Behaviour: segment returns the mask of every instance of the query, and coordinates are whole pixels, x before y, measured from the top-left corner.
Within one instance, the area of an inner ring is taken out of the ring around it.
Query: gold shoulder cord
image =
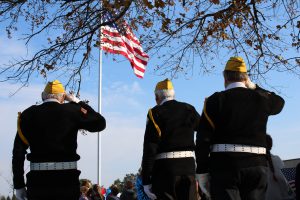
[[[206,118],[214,130],[215,128],[215,126],[213,122],[209,116],[208,115],[206,111],[206,105],[207,99],[205,99],[203,111]]]
[[[161,136],[161,131],[159,127],[156,123],[154,119],[152,114],[152,110],[150,108],[148,113],[150,118],[150,119],[153,123],[158,133],[159,137]]]
[[[23,134],[20,126],[21,120],[21,112],[18,112],[17,128],[17,131],[20,138],[23,142],[25,144],[28,146],[29,146],[29,142],[28,141]]]

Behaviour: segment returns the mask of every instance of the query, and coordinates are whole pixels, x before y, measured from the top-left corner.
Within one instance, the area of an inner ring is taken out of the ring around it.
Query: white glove
[[[73,93],[68,93],[70,94],[66,94],[65,100],[71,102],[73,102],[77,103],[81,100],[80,99],[76,97]]]
[[[27,200],[27,194],[25,186],[24,188],[18,189],[16,189],[16,199],[19,200]]]
[[[252,89],[252,90],[256,89],[256,84],[251,81],[249,77],[248,78],[246,81],[246,84],[245,84],[247,88]]]
[[[158,199],[157,198],[155,194],[151,192],[151,189],[152,185],[150,184],[151,185],[146,185],[142,186],[144,187],[144,190],[147,196],[152,200]]]
[[[205,173],[203,174],[196,174],[196,178],[199,184],[199,186],[202,192],[210,199],[211,199],[210,190],[210,177],[209,173]]]

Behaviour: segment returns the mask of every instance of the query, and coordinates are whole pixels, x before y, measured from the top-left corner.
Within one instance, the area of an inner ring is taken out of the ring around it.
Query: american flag
[[[141,45],[139,41],[132,31],[128,24],[124,22],[120,26],[114,23],[110,25],[104,26],[101,27],[101,49],[110,53],[116,54],[120,54],[126,57],[130,62],[136,76],[140,78],[143,78],[145,70],[149,57],[143,50]]]
[[[295,182],[296,172],[296,168],[294,167],[290,168],[285,168],[281,169],[281,170],[289,184],[291,188],[294,192],[296,191]]]

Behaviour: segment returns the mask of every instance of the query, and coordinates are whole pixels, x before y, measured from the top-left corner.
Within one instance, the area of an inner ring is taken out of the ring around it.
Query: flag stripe
[[[105,46],[103,46],[102,49],[110,53],[120,54],[126,57],[130,62],[133,68],[133,69],[137,69],[139,71],[143,73],[145,72],[145,69],[143,65],[139,66],[128,57],[128,53],[127,55],[126,52],[119,50],[114,49],[114,50]]]
[[[111,53],[120,54],[124,56],[128,59],[129,59],[130,62],[140,69],[144,71],[143,72],[145,71],[145,65],[137,61],[136,57],[133,56],[131,57],[132,54],[130,54],[127,52],[126,52],[125,48],[113,46],[113,48],[110,44],[104,43],[106,44],[103,44],[101,48],[106,51],[110,50],[108,51]]]
[[[109,26],[105,26],[101,27],[101,49],[110,53],[116,54],[120,54],[127,58],[130,62],[131,66],[133,69],[136,76],[140,78],[143,78],[146,66],[149,59],[149,57],[143,50],[138,39],[135,37],[131,30],[129,26],[125,23],[123,28],[126,28],[125,33],[120,33],[117,28],[115,24],[114,26],[116,27]]]
[[[145,58],[136,53],[132,48],[125,44],[120,42],[112,41],[106,38],[104,38],[101,40],[105,43],[103,43],[104,47],[106,45],[112,49],[117,49],[117,50],[121,49],[125,52],[129,52],[127,53],[130,54],[130,57],[133,58],[135,57],[136,61],[137,61],[142,64],[145,65],[147,64],[147,58]]]
[[[137,44],[133,42],[132,42],[127,38],[123,36],[116,37],[112,37],[110,34],[106,34],[106,31],[102,33],[107,36],[102,38],[104,39],[101,40],[105,39],[121,43],[125,43],[124,42],[129,46],[131,46],[131,48],[135,48],[138,52],[139,50],[139,54],[143,55],[144,53],[141,51],[143,51],[141,47]],[[144,55],[144,56],[148,58],[147,54]]]
[[[114,28],[107,26],[106,26],[102,28],[102,33],[105,34],[106,34],[112,37],[120,37],[123,35],[119,35],[121,34]],[[136,37],[132,37],[132,35],[128,34],[126,34],[126,37],[131,41],[139,46],[140,46],[140,42],[138,41]]]

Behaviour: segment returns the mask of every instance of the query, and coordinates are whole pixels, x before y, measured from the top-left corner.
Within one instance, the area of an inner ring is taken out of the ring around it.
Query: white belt
[[[262,147],[252,146],[237,144],[214,144],[213,146],[212,144],[211,152],[243,152],[247,153],[262,154],[266,154],[266,148]]]
[[[71,162],[52,162],[34,163],[30,162],[30,170],[62,170],[77,169],[77,162],[75,161]]]
[[[156,155],[155,159],[164,159],[175,158],[179,158],[194,157],[194,152],[192,151],[178,151],[174,152],[171,152],[161,153],[157,155]]]

